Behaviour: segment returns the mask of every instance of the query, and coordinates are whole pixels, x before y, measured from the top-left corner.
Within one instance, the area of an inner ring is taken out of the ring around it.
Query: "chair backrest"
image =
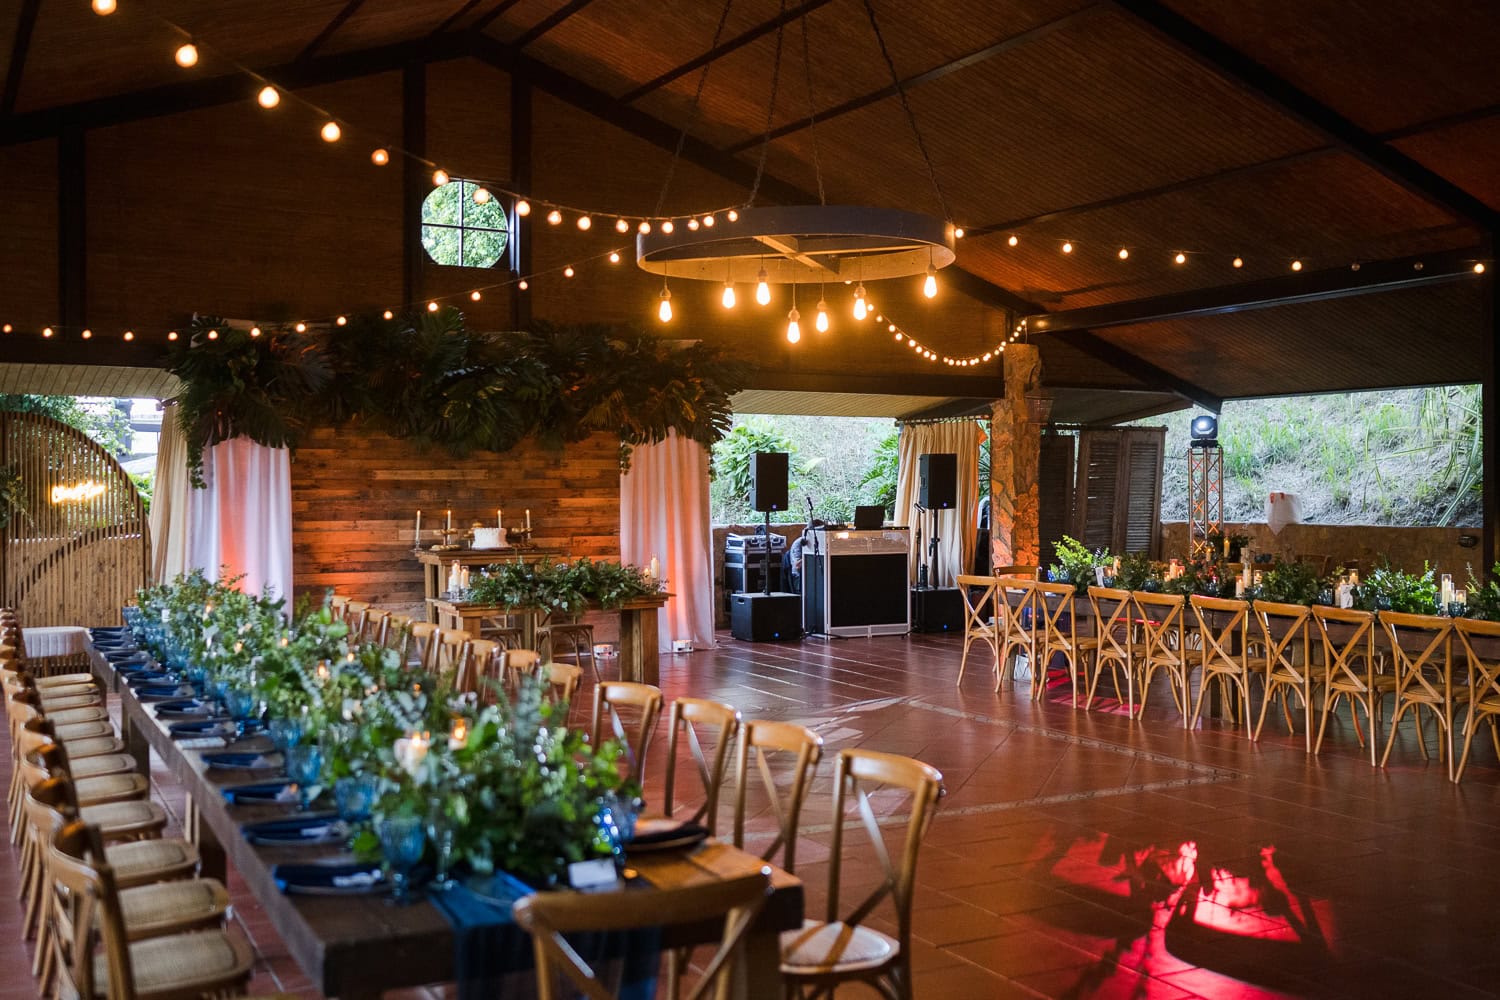
[[[409,644],[405,656],[407,662],[414,662],[425,668],[431,658],[435,656],[435,648],[439,629],[437,625],[427,622],[414,622],[409,629]]]
[[[794,723],[763,720],[751,720],[743,724],[736,763],[736,793],[733,840],[735,847],[743,847],[750,759],[753,750],[762,785],[778,827],[777,835],[766,849],[760,852],[763,859],[773,861],[778,851],[783,852],[780,867],[789,872],[795,870],[795,850],[800,824],[800,815],[822,753],[822,738],[809,729]],[[791,758],[790,780],[778,780],[774,764]]]
[[[106,996],[111,1000],[134,1000],[136,990],[116,884],[95,829],[75,820],[57,830],[48,849],[47,866],[52,884],[46,888],[54,895],[45,911],[52,928],[57,968],[65,983],[62,994],[86,997]],[[94,952],[102,943],[109,982],[94,981]]]
[[[492,640],[480,639],[469,639],[467,645],[461,656],[461,667],[455,683],[457,691],[479,693],[481,678],[492,675],[494,659],[503,652],[500,644]]]
[[[1415,695],[1422,700],[1443,703],[1451,697],[1451,640],[1454,634],[1453,620],[1442,616],[1380,611],[1378,617],[1387,634],[1392,651],[1397,694],[1401,697]],[[1411,636],[1422,649],[1415,653],[1401,644],[1403,635]],[[1428,675],[1427,670],[1437,671],[1440,676]]]
[[[1038,581],[1032,585],[1036,598],[1034,609],[1034,620],[1038,620],[1049,643],[1061,643],[1070,646],[1075,642],[1077,630],[1075,608],[1076,589],[1073,584]]]
[[[591,729],[591,742],[597,748],[605,738],[616,738],[624,749],[627,765],[627,780],[642,782],[647,748],[661,710],[663,699],[660,689],[652,685],[618,681],[604,681],[596,687]],[[635,718],[630,727],[618,710],[622,707],[634,708]],[[606,715],[609,721],[609,731],[604,730]]]
[[[998,577],[1016,577],[1037,580],[1040,574],[1040,567],[1035,565],[1010,565],[992,568],[992,575]]]
[[[369,601],[351,600],[346,603],[344,611],[344,620],[349,627],[351,636],[361,636],[367,623],[371,606]]]
[[[429,643],[424,666],[431,674],[457,678],[464,666],[464,652],[470,638],[466,631],[455,629],[438,629],[435,640]]]
[[[1454,621],[1454,627],[1463,648],[1468,666],[1468,677],[1470,689],[1470,703],[1477,708],[1488,705],[1500,706],[1500,656],[1495,656],[1493,651],[1500,642],[1500,622],[1461,618]],[[1477,650],[1473,643],[1475,639],[1487,640],[1482,648]],[[1488,657],[1484,655],[1485,646],[1490,653]]]
[[[364,625],[358,636],[360,642],[384,645],[391,611],[371,606],[367,611]]]
[[[1179,594],[1167,594],[1133,591],[1132,598],[1139,616],[1144,653],[1147,659],[1176,663],[1182,662],[1185,653],[1183,640],[1185,597]]]
[[[898,940],[903,951],[910,948],[910,913],[920,846],[935,813],[935,806],[944,791],[940,771],[911,757],[858,749],[840,750],[836,767],[829,889],[827,897],[827,921],[856,926],[868,917],[885,897],[890,897],[896,916]],[[840,881],[844,855],[844,830],[846,815],[851,799],[858,812],[882,871],[881,883],[850,911],[840,912]],[[871,788],[901,789],[911,795],[905,837],[898,859],[893,862],[869,798]]]
[[[1248,601],[1213,597],[1195,594],[1188,597],[1202,642],[1201,649],[1206,661],[1243,671],[1247,668],[1247,632],[1250,607]]]
[[[1305,680],[1309,675],[1307,661],[1312,657],[1312,650],[1308,644],[1311,610],[1308,606],[1256,600],[1251,604],[1264,639],[1265,661],[1267,670],[1279,670]],[[1296,654],[1299,644],[1304,657],[1300,662]]]
[[[385,617],[382,630],[377,641],[382,645],[395,650],[404,658],[408,647],[413,620],[412,616],[395,612],[388,612]]]
[[[539,651],[520,648],[502,648],[499,657],[503,673],[505,687],[512,691],[518,690],[521,678],[538,673],[543,663]]]
[[[678,738],[685,735],[690,755],[696,767],[705,795],[705,801],[691,817],[689,822],[701,822],[711,834],[716,834],[719,796],[727,769],[730,748],[739,729],[741,714],[731,706],[710,700],[683,697],[674,699],[669,712],[668,749],[664,794],[665,813],[670,817],[675,809]],[[712,734],[714,740],[712,762],[705,754],[699,734],[700,728]]]
[[[575,664],[553,663],[545,667],[548,684],[547,697],[554,702],[565,703],[570,709],[576,698],[577,691],[583,676],[583,669]]]
[[[612,995],[599,976],[566,940],[563,935],[711,922],[722,918],[724,927],[718,949],[704,968],[702,978],[687,1000],[697,1000],[712,991],[724,996],[739,957],[740,943],[771,892],[770,870],[763,868],[760,872],[738,878],[706,882],[681,888],[645,890],[630,894],[630,905],[623,905],[618,893],[594,894],[562,892],[538,892],[516,901],[512,910],[517,923],[532,935],[539,1000],[557,1000],[578,991],[591,1000],[611,1000]],[[559,992],[556,985],[559,972],[574,988]]]
[[[341,621],[346,620],[348,598],[333,594],[329,595],[329,607],[331,612],[336,619]]]
[[[997,616],[997,623],[1003,619],[1004,632],[1020,641],[1031,642],[1031,631],[1038,626],[1036,610],[1037,594],[1035,590],[1036,580],[1034,576],[997,575],[996,605],[1005,604],[1003,615]]]
[[[991,633],[1000,610],[996,602],[997,577],[960,574],[954,578],[965,607],[966,629],[969,633],[984,634]]]
[[[1101,655],[1115,658],[1128,664],[1132,662],[1133,652],[1133,617],[1134,607],[1131,594],[1129,590],[1091,586],[1088,591],[1095,621],[1094,625]]]
[[[1362,692],[1368,689],[1375,663],[1375,616],[1372,612],[1318,605],[1312,608],[1312,615],[1318,630],[1329,679],[1334,682],[1344,681]],[[1330,625],[1335,626],[1337,632],[1348,632],[1340,636],[1330,631]]]

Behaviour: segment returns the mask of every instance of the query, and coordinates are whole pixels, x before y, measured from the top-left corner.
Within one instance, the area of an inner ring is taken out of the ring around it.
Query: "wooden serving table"
[[[480,549],[464,548],[444,550],[416,547],[411,553],[423,567],[425,604],[427,621],[437,624],[438,620],[434,604],[444,591],[447,572],[454,563],[469,568],[480,568],[504,562],[539,562],[545,559],[570,559],[568,550],[552,547],[511,547],[496,549]]]
[[[619,655],[621,680],[655,685],[659,683],[658,612],[673,595],[664,592],[628,600],[617,609],[620,617]],[[480,638],[482,625],[486,621],[511,615],[521,618],[524,648],[535,649],[537,629],[548,612],[540,608],[523,608],[437,599],[429,602],[441,627],[465,631],[475,638]],[[589,611],[603,611],[602,606],[591,603]]]
[[[125,684],[118,685],[121,716],[130,751],[145,768],[153,749],[188,793],[187,832],[200,849],[204,875],[222,879],[229,864],[234,867],[310,980],[327,996],[349,998],[378,997],[386,990],[454,980],[454,935],[446,918],[429,902],[420,900],[405,907],[391,907],[379,896],[356,895],[329,897],[284,895],[276,886],[271,871],[277,863],[306,863],[344,854],[337,846],[255,846],[240,832],[243,824],[293,815],[285,805],[228,805],[221,789],[266,778],[263,771],[208,769],[201,750],[183,748]],[[796,877],[772,866],[773,893],[745,941],[741,973],[733,994],[747,1000],[780,995],[779,932],[801,926],[804,909],[803,884]],[[767,865],[760,858],[712,838],[693,850],[639,855],[628,859],[631,867],[657,888],[679,887],[754,873]],[[718,927],[672,927],[663,933],[662,949],[717,941]],[[89,657],[93,673],[108,685],[116,684],[114,669],[91,647]],[[264,737],[239,744],[246,749],[270,748]]]

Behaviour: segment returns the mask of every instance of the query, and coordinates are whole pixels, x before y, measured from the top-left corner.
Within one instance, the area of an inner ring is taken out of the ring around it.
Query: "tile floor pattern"
[[[1021,685],[997,695],[984,671],[972,669],[957,689],[958,640],[947,635],[751,646],[723,636],[717,651],[663,658],[662,685],[668,697],[687,694],[730,702],[748,718],[794,719],[821,732],[828,753],[856,746],[913,755],[943,770],[947,793],[921,854],[913,922],[916,996],[941,1000],[1044,998],[1475,997],[1500,995],[1500,955],[1493,950],[1500,910],[1500,770],[1487,740],[1476,740],[1475,760],[1461,788],[1448,783],[1442,764],[1424,759],[1413,731],[1398,741],[1389,769],[1369,767],[1346,720],[1333,724],[1322,756],[1310,758],[1274,715],[1258,745],[1222,722],[1184,731],[1165,691],[1152,693],[1156,707],[1144,723],[1132,723],[1108,704],[1088,713],[1072,709],[1065,681],[1034,705]],[[261,954],[253,989],[316,996],[253,899],[230,875],[236,916]],[[832,768],[827,755],[804,814],[797,872],[808,882],[808,913],[819,916],[826,904]],[[26,949],[17,940],[15,851],[0,844],[0,1000],[35,996]],[[875,885],[876,863],[855,832],[844,877],[845,894]],[[769,839],[772,825],[764,803],[751,799],[750,848]],[[180,816],[182,792],[157,768],[154,795]],[[649,763],[647,797],[659,796],[664,741],[659,738]],[[900,803],[881,800],[888,839],[901,829]],[[874,996],[863,988],[848,988],[839,997]],[[574,717],[586,718],[586,691]]]

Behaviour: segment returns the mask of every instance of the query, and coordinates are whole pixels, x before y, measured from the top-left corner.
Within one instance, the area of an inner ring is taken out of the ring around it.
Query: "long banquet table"
[[[148,705],[143,704],[92,646],[88,655],[93,673],[119,694],[122,734],[142,773],[149,775],[149,754],[153,749],[188,794],[186,831],[201,850],[204,875],[222,878],[231,864],[265,911],[290,952],[313,983],[329,997],[374,997],[389,989],[451,981],[454,977],[454,937],[449,923],[434,905],[424,900],[398,909],[373,896],[286,896],[276,887],[271,871],[277,863],[307,863],[341,853],[337,846],[270,847],[251,845],[240,831],[244,824],[289,815],[284,805],[228,805],[221,790],[265,778],[262,771],[208,769],[200,750],[179,746]],[[801,925],[804,907],[803,885],[796,877],[772,866],[773,893],[744,943],[745,952],[734,994],[743,998],[780,996],[778,934]],[[630,856],[628,865],[656,887],[675,887],[751,874],[767,864],[760,858],[712,838],[694,850]],[[717,928],[672,928],[662,935],[664,948],[714,941]]]

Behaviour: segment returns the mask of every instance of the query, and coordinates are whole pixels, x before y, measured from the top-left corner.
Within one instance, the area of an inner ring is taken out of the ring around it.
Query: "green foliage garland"
[[[258,338],[215,317],[195,317],[192,335],[174,346],[167,367],[185,386],[176,401],[195,481],[205,447],[240,435],[272,447],[294,447],[307,429],[362,421],[370,430],[445,447],[458,456],[477,450],[506,451],[531,436],[552,447],[602,431],[620,435],[623,466],[634,446],[662,441],[670,431],[710,446],[727,432],[732,414],[729,398],[743,383],[743,368],[702,343],[681,347],[641,333],[598,325],[560,326],[538,323],[528,332],[482,334],[467,329],[462,312],[451,307],[409,318],[360,315],[325,331],[265,330]]]
[[[592,601],[607,610],[615,609],[631,599],[656,593],[661,588],[636,567],[581,558],[569,565],[545,559],[532,563],[517,561],[492,565],[471,579],[467,597],[474,602],[511,608],[538,607],[563,616],[580,614]]]

